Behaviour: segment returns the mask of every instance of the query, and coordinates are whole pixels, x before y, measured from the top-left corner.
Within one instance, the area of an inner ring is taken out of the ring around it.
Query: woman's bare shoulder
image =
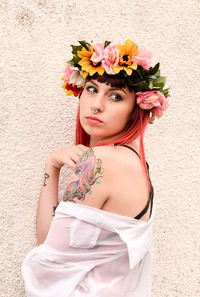
[[[78,193],[80,192],[78,187],[82,188],[86,187],[85,194],[78,198],[73,199],[73,197],[74,193],[70,193],[71,189],[69,186],[69,200],[74,199],[78,203],[98,208],[119,214],[131,216],[136,215],[139,210],[145,205],[147,197],[144,181],[145,181],[141,168],[140,159],[136,154],[129,149],[124,147],[102,146],[91,147],[90,149],[84,153],[77,164],[77,166],[75,182],[78,188]]]
[[[129,148],[120,145],[114,146],[98,146],[93,148],[96,156],[97,156],[101,157],[108,171],[109,171],[118,178],[124,176],[122,177],[133,179],[137,181],[141,180],[145,180],[144,173],[142,166],[141,160],[139,156],[139,150],[137,146],[129,144],[127,144],[128,146],[133,148],[136,152],[135,152]]]
[[[147,202],[148,198],[148,190],[146,178],[142,166],[141,161],[138,155],[130,149],[126,147],[120,146],[114,147],[102,147],[94,148],[94,150],[98,156],[103,155],[102,159],[105,165],[106,175],[107,179],[105,184],[109,191],[109,198],[104,204],[102,208],[104,210],[116,213],[127,216],[133,217],[137,215],[143,209]],[[135,146],[130,146],[133,148],[139,153],[139,152]]]
[[[98,154],[100,154],[105,157],[115,158],[119,158],[120,155],[122,159],[128,157],[126,156],[134,155],[138,158],[135,159],[139,159],[138,157],[139,153],[139,149],[136,145],[130,144],[124,144],[126,145],[124,146],[122,145],[110,145],[98,146],[94,146],[92,149]],[[137,154],[134,152],[129,148],[125,147],[126,146],[132,147],[137,153]]]

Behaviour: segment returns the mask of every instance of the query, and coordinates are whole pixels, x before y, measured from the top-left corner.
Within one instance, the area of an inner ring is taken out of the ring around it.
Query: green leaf
[[[160,76],[160,70],[159,70],[154,74],[158,77]]]
[[[143,69],[142,67],[139,67],[133,72],[137,73],[137,74],[142,80],[144,78],[144,74]]]
[[[71,45],[72,49],[72,53],[73,55],[77,55],[77,51],[81,51],[82,50],[82,46],[79,46]]]
[[[159,86],[155,86],[154,85],[153,90],[157,90],[162,91],[160,87]]]
[[[90,189],[88,193],[90,196],[92,194],[92,190]]]
[[[149,74],[152,75],[156,74],[156,73],[159,69],[160,63],[158,63],[152,68],[151,66],[150,70],[147,71],[149,76]]]
[[[149,88],[152,89],[153,89],[153,83],[152,79],[149,83]]]
[[[162,76],[160,76],[160,77],[154,80],[153,83],[155,87],[160,87],[162,89],[164,86],[166,81],[166,77]]]
[[[170,88],[166,88],[168,89],[164,89],[162,93],[167,97],[170,96],[169,92]]]
[[[90,44],[84,40],[82,41],[78,41],[81,45],[83,47],[87,50],[88,50],[88,47]]]
[[[82,59],[77,56],[73,56],[73,59],[71,59],[75,62],[73,63],[76,64]]]
[[[142,80],[144,81],[141,81],[137,83],[132,83],[131,85],[133,86],[136,91],[142,91],[143,92],[144,91],[151,90],[149,86],[146,81]]]
[[[145,83],[147,82],[143,80],[144,81],[139,82],[138,85],[141,86],[149,86]]]
[[[71,60],[67,61],[67,65],[68,64],[72,66],[74,66],[74,62],[72,58]]]
[[[100,180],[96,180],[96,184],[100,184],[102,182]]]
[[[105,41],[104,46],[105,49],[111,42],[109,41]]]

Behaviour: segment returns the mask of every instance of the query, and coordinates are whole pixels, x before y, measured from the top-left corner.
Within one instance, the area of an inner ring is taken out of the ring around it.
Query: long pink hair
[[[101,142],[95,145],[98,146],[116,144],[124,144],[129,143],[135,140],[139,137],[140,141],[140,158],[142,165],[147,181],[148,186],[150,191],[150,184],[147,166],[145,156],[143,139],[146,128],[149,120],[150,114],[149,110],[142,110],[137,103],[135,104],[132,115],[129,127],[120,136],[109,142]],[[85,131],[82,126],[80,122],[80,107],[78,107],[76,122],[76,127],[75,144],[82,144],[86,146],[90,146],[90,137]],[[101,82],[104,82],[112,86],[117,87],[122,87],[127,86],[127,82],[123,81],[119,78],[115,76],[108,77],[108,76],[98,76],[94,78]],[[93,77],[88,79],[93,79],[94,75]]]

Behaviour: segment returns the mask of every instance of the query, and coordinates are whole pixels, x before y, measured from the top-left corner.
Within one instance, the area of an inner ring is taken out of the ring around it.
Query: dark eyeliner
[[[86,89],[89,93],[90,91],[91,93],[90,88],[94,89],[93,90],[92,92],[96,92],[97,91],[96,87],[92,85],[88,85],[86,88]]]
[[[113,93],[112,95],[111,93],[111,98],[115,101],[121,101],[123,99],[121,95],[117,93]],[[115,99],[112,98],[113,95],[115,95]]]

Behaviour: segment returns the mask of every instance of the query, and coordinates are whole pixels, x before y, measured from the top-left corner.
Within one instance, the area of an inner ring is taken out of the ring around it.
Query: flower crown
[[[128,85],[133,87],[136,92],[136,101],[142,110],[150,110],[151,116],[148,123],[153,123],[155,117],[160,118],[169,105],[167,98],[169,96],[169,89],[164,89],[166,77],[160,76],[159,63],[152,67],[151,64],[152,53],[144,49],[139,49],[138,46],[129,39],[127,39],[124,44],[107,41],[93,45],[85,41],[78,41],[80,45],[71,45],[73,57],[68,63],[64,71],[64,76],[62,76],[63,84],[62,86],[68,96],[72,95],[77,96],[82,92],[84,86],[88,75],[92,76],[96,73],[103,76],[104,72],[110,75],[116,75],[120,73],[127,81]]]

